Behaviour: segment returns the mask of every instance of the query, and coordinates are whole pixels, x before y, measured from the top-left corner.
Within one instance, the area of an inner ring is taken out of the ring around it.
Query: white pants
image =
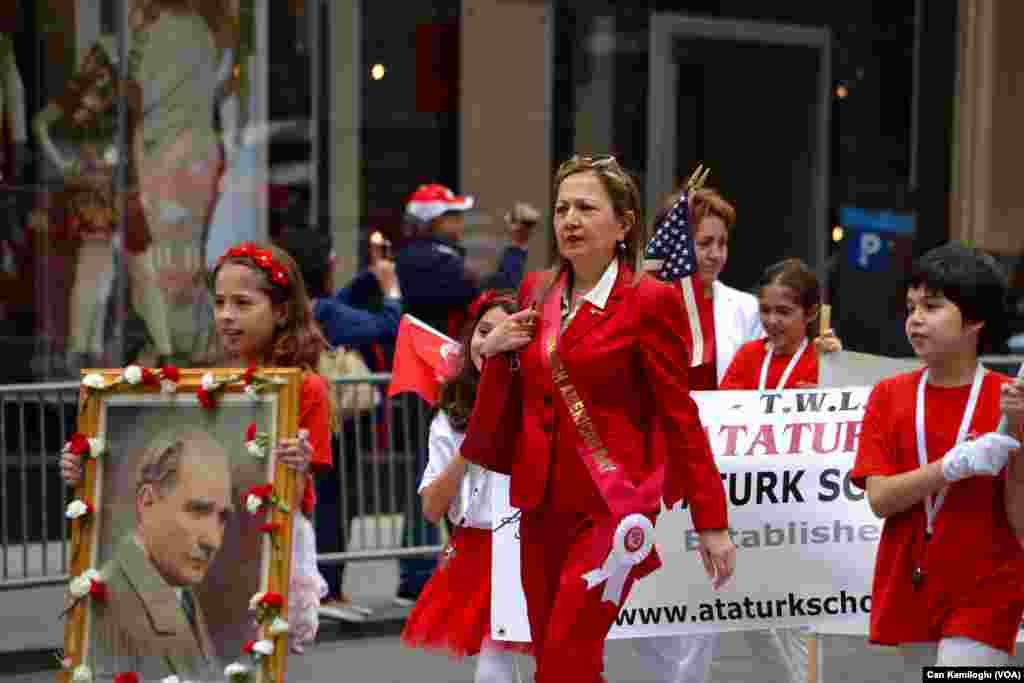
[[[517,683],[518,679],[516,668],[514,652],[496,649],[490,646],[485,642],[477,658],[474,683]]]
[[[970,666],[991,667],[1008,666],[1010,662],[1010,654],[983,643],[964,637],[948,637],[939,641],[937,645],[933,644],[914,645],[907,647],[903,660],[907,683],[919,683],[922,679],[922,668],[932,666]]]
[[[663,683],[706,683],[710,678],[711,665],[718,648],[720,634],[703,634],[690,636],[666,636],[631,640],[635,652],[642,661],[646,674],[657,674],[657,679]],[[798,628],[779,628],[743,632],[746,641],[758,663],[758,669],[765,672],[767,680],[806,683],[808,674],[808,653],[805,630]]]

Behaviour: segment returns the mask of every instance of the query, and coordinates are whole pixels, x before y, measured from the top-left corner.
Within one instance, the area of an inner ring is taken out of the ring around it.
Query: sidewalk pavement
[[[361,624],[323,621],[317,643],[309,647],[305,655],[289,657],[287,680],[292,683],[385,683],[391,682],[440,683],[473,683],[474,661],[454,661],[444,656],[405,648],[398,638],[404,618],[410,610],[393,606],[392,599],[397,580],[397,564],[395,560],[349,563],[346,571],[345,588],[355,601],[375,609],[371,620]],[[887,649],[868,646],[863,637],[837,636],[820,636],[821,672],[819,683],[887,683],[905,680],[901,657]],[[714,662],[708,683],[763,683],[783,680],[781,672],[768,671],[749,648],[741,633],[723,634],[718,658]],[[56,662],[48,652],[38,650],[17,655],[0,655],[0,683],[55,683],[56,670],[39,670]],[[610,683],[655,683],[649,672],[645,672],[628,641],[610,641],[606,648],[606,675]],[[519,657],[523,683],[532,680],[532,662],[527,657]],[[4,607],[0,615],[12,608],[11,599],[28,590],[0,594]],[[44,609],[22,614],[49,615],[52,610]],[[1024,667],[1024,655],[1018,654],[1013,663]],[[2,641],[13,636],[9,631],[2,634]]]
[[[411,650],[403,646],[396,635],[359,635],[347,628],[345,635],[327,628],[316,645],[308,649],[306,655],[289,657],[287,680],[294,683],[473,683],[474,661],[453,661],[444,656]],[[905,680],[901,657],[867,647],[862,639],[844,636],[822,636],[822,658],[821,683],[887,683]],[[719,657],[715,662],[709,683],[759,683],[779,681],[753,655],[740,634],[730,633],[723,636]],[[606,673],[609,683],[656,683],[648,672],[644,672],[627,641],[611,641],[606,648]],[[55,683],[55,670],[17,675],[0,675],[0,683]],[[519,657],[523,683],[531,681],[532,665],[527,657]],[[1018,666],[1024,664],[1024,658],[1018,656],[1013,663]]]

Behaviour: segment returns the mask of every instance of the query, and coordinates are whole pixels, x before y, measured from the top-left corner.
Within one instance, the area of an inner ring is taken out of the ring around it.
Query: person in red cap
[[[485,289],[517,289],[523,276],[529,237],[539,218],[539,212],[521,203],[506,217],[512,244],[505,250],[496,273],[482,280],[466,266],[464,249],[461,244],[465,229],[464,213],[474,207],[475,199],[470,196],[459,196],[441,184],[429,184],[420,186],[408,199],[405,210],[406,225],[412,227],[414,237],[398,251],[395,259],[397,275],[404,300],[402,310],[441,332],[457,339],[465,321],[468,305]],[[436,563],[434,558],[403,558],[399,564],[400,579],[394,600],[397,605],[411,608],[430,576]],[[418,519],[407,525],[406,542],[415,545],[432,545],[438,542],[437,528]],[[426,450],[417,447],[417,469],[421,472],[426,465]],[[412,410],[412,404],[421,399],[410,395],[406,404]],[[429,414],[429,408],[423,403],[420,414]]]
[[[539,218],[537,211],[514,211],[506,218],[510,231],[511,245],[504,251],[497,272],[482,280],[466,266],[464,249],[461,244],[465,231],[464,214],[475,206],[475,197],[455,195],[451,189],[439,184],[420,185],[407,201],[404,216],[407,224],[413,226],[416,238],[406,244],[397,254],[396,267],[400,285],[405,295],[405,311],[438,330],[454,337],[460,332],[467,305],[485,289],[517,289],[523,275],[529,238]]]

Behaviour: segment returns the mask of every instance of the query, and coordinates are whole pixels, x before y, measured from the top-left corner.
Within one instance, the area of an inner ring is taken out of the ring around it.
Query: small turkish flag
[[[389,398],[408,391],[416,393],[431,405],[436,404],[443,382],[458,372],[462,346],[449,337],[410,315],[403,315],[399,328],[394,357],[391,382],[388,388]]]

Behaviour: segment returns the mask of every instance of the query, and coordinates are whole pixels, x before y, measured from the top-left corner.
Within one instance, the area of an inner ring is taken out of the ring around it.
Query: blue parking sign
[[[868,230],[854,230],[847,241],[848,247],[848,256],[850,264],[861,270],[871,272],[881,272],[888,269],[892,249],[885,233]]]

